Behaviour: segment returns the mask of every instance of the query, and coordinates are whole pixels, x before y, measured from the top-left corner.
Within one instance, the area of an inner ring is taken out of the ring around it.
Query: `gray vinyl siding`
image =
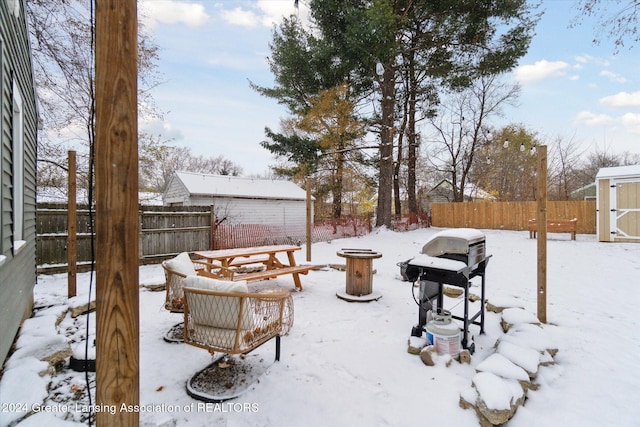
[[[32,295],[33,287],[36,282],[36,217],[36,167],[37,145],[37,111],[27,27],[26,22],[24,1],[21,2],[19,17],[9,13],[6,1],[0,1],[0,97],[1,103],[0,156],[0,210],[1,214],[0,243],[0,254],[4,259],[0,264],[0,324],[2,328],[0,335],[0,362],[4,361],[21,322],[30,312],[33,299]],[[13,177],[15,167],[24,167],[23,239],[27,242],[18,250],[14,247],[13,224],[13,196],[15,191]],[[24,165],[13,165],[13,84],[14,80],[19,88],[22,101],[24,124]]]

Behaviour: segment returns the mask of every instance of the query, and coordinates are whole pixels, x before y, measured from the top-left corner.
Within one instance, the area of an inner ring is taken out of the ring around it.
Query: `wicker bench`
[[[547,232],[558,233],[570,233],[572,240],[576,240],[577,226],[577,218],[575,218],[570,220],[566,219],[547,219]],[[528,221],[528,227],[530,238],[537,238],[537,219],[533,219]]]
[[[275,361],[280,360],[280,336],[288,333],[293,324],[293,302],[290,292],[283,289],[258,293],[250,293],[245,282],[234,282],[213,280],[193,275],[186,278],[183,290],[185,298],[184,313],[184,342],[189,345],[205,349],[212,355],[217,351],[225,355],[190,377],[186,385],[187,392],[191,397],[208,402],[219,402],[235,398],[260,382],[250,362],[245,363],[245,358],[241,357],[233,359],[228,355],[245,355],[275,337]],[[229,381],[229,375],[222,372],[234,372],[233,381]]]

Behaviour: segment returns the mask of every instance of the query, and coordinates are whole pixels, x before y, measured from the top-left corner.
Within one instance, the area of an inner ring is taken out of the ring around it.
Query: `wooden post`
[[[217,249],[216,244],[217,239],[216,238],[216,233],[217,229],[216,222],[215,209],[215,205],[213,204],[211,205],[210,218],[210,248],[213,250]]]
[[[96,265],[97,338],[96,343],[96,404],[101,407],[114,407],[116,411],[96,411],[97,426],[139,426],[139,412],[134,410],[121,411],[122,406],[139,405],[139,279],[138,260],[139,232],[138,209],[137,92],[137,13],[136,0],[102,0],[96,3],[96,109],[95,165],[96,185],[96,240],[97,244]]]
[[[543,323],[547,322],[546,304],[547,294],[547,231],[546,227],[547,223],[547,146],[542,145],[537,148],[537,185],[538,189],[537,202],[537,264],[538,268],[537,273],[537,311],[538,319]]]
[[[77,186],[76,181],[76,152],[71,150],[68,153],[68,192],[67,227],[67,261],[68,283],[68,298],[76,296],[77,292],[77,219],[76,191]]]
[[[311,188],[310,179],[307,174],[305,183],[306,189],[306,261],[310,263],[311,259],[312,233],[312,215],[311,192]]]

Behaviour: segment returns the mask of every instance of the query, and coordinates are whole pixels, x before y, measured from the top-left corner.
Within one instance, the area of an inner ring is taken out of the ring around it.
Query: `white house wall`
[[[164,203],[168,205],[196,205],[199,203],[193,203],[190,201],[189,194],[185,186],[179,179],[175,179],[175,176],[173,176],[170,181],[168,186],[165,192],[164,199]]]

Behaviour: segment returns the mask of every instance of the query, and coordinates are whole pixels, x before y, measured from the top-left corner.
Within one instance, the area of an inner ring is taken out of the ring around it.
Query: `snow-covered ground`
[[[342,248],[369,248],[384,254],[374,261],[373,289],[383,295],[380,300],[367,303],[350,303],[336,297],[337,292],[345,289],[345,272],[328,268],[302,276],[303,292],[294,292],[295,324],[289,335],[283,337],[281,361],[273,364],[255,386],[239,398],[220,405],[204,405],[188,396],[184,388],[188,377],[211,362],[207,351],[186,345],[163,342],[163,333],[181,319],[163,309],[164,293],[140,288],[140,402],[144,410],[139,417],[142,425],[237,426],[478,426],[476,412],[459,407],[460,395],[469,391],[478,365],[495,353],[495,344],[504,334],[500,325],[501,314],[487,312],[486,333],[479,336],[477,325],[470,328],[477,347],[470,364],[453,363],[447,367],[443,359],[436,358],[436,366],[426,366],[418,356],[407,353],[407,341],[419,315],[409,282],[402,281],[397,263],[417,255],[426,241],[441,229],[432,228],[400,233],[379,229],[364,237],[313,244],[312,263],[322,265],[345,263],[335,253]],[[640,375],[636,360],[640,352],[640,336],[637,310],[640,276],[640,244],[599,243],[593,235],[578,235],[577,241],[570,241],[568,234],[549,234],[547,320],[544,329],[552,345],[559,349],[554,365],[541,367],[535,381],[540,388],[528,392],[528,399],[507,424],[511,427],[561,425],[565,427],[610,426],[637,426],[640,419],[639,395]],[[10,425],[34,409],[42,411],[26,418],[18,425],[73,425],[61,420],[81,421],[86,400],[73,400],[84,393],[85,375],[66,370],[56,375],[37,375],[47,364],[27,356],[30,336],[56,343],[59,339],[52,321],[66,306],[66,275],[40,276],[35,290],[37,307],[51,307],[37,311],[39,316],[26,323],[18,351],[8,360],[0,385],[0,425]],[[485,230],[489,260],[486,279],[488,302],[514,301],[531,314],[536,314],[536,241],[528,238],[527,232]],[[68,314],[57,328],[67,340],[77,340],[84,334],[85,315],[73,320]],[[140,285],[161,284],[164,279],[160,265],[140,267]],[[282,287],[293,290],[293,280],[288,276],[252,284],[252,288]],[[247,357],[273,358],[275,344],[271,341]],[[87,299],[89,274],[78,274],[79,299]],[[454,312],[461,310],[461,299],[447,299],[445,304]],[[305,248],[297,253],[297,263],[305,263]],[[479,293],[477,278],[472,293]]]

